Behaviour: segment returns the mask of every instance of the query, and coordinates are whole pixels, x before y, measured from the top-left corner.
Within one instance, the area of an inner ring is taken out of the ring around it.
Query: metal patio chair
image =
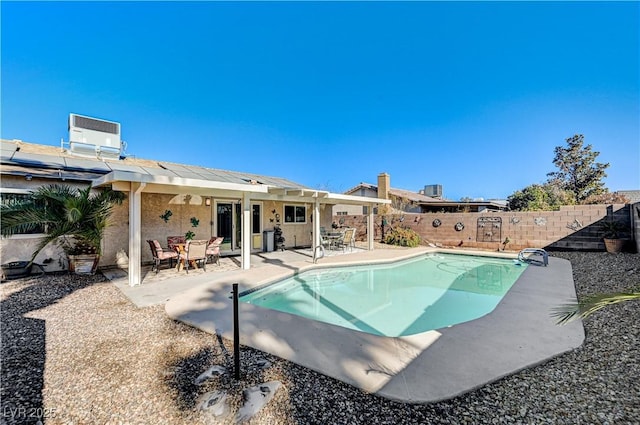
[[[160,244],[157,240],[146,240],[149,244],[152,254],[154,261],[154,263],[152,267],[152,271],[155,271],[157,275],[159,270],[160,262],[168,260],[171,268],[173,266],[173,260],[178,258],[178,253],[171,249],[164,250]]]

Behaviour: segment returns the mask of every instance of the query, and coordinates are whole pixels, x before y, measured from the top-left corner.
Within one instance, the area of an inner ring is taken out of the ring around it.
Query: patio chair
[[[220,265],[220,246],[225,238],[221,237],[213,237],[209,240],[208,245],[206,250],[207,260],[213,263],[215,259],[216,264]]]
[[[172,250],[176,250],[176,245],[181,244],[185,245],[186,241],[186,240],[185,236],[168,236],[167,239],[167,244],[168,248]]]
[[[352,251],[355,246],[355,234],[356,228],[347,228],[339,239],[337,239],[335,244],[336,248],[343,248],[343,253],[348,246]]]
[[[190,240],[186,242],[185,250],[179,256],[181,261],[184,263],[187,275],[190,266],[192,262],[196,264],[197,269],[197,262],[201,263],[204,271],[206,271],[206,265],[207,255],[206,253],[208,241],[206,240]]]
[[[351,250],[355,249],[356,247],[356,246],[357,228],[351,228],[352,232],[352,236],[350,240],[350,246]]]
[[[159,266],[162,261],[169,260],[170,267],[173,267],[173,260],[178,258],[178,253],[173,250],[166,250],[161,247],[160,243],[156,240],[146,240],[149,244],[152,254],[154,261],[152,268],[153,272],[155,269],[156,275],[159,270]]]

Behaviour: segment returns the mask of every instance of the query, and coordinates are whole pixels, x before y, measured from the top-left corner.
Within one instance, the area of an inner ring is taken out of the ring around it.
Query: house
[[[624,196],[628,201],[628,203],[632,204],[640,202],[640,190],[619,190],[614,193],[621,196]]]
[[[106,230],[99,267],[115,266],[119,251],[124,251],[129,257],[129,285],[141,283],[141,265],[152,260],[144,241],[151,239],[165,241],[168,236],[195,232],[195,239],[208,239],[212,236],[223,236],[227,250],[240,255],[243,269],[250,268],[250,252],[263,251],[265,232],[280,228],[286,247],[301,246],[320,246],[320,226],[331,226],[333,205],[339,204],[374,207],[390,201],[352,196],[313,189],[284,178],[128,157],[123,154],[119,124],[72,114],[70,118],[70,139],[67,148],[30,143],[17,140],[0,140],[0,158],[1,168],[0,199],[2,203],[19,201],[37,187],[53,183],[62,183],[77,187],[91,185],[95,188],[109,187],[129,194],[125,203],[113,210],[112,225]],[[37,234],[21,234],[0,240],[0,255],[3,263],[30,259],[41,236]],[[57,246],[48,246],[35,259],[36,263],[45,264],[48,272],[67,268],[63,254]],[[373,229],[367,243],[373,249]],[[373,214],[368,221],[373,228]]]
[[[452,201],[433,196],[428,196],[420,192],[415,192],[390,187],[390,175],[382,172],[378,177],[378,185],[362,183],[344,192],[348,195],[391,200],[394,209],[410,213],[445,212],[479,212],[487,210],[493,210],[498,211],[506,209],[506,202],[496,201]],[[367,214],[366,206],[361,209],[352,205],[341,204],[334,207],[334,216]]]
[[[345,192],[346,195],[390,200],[394,209],[401,210],[405,212],[414,212],[419,213],[424,211],[422,205],[430,203],[438,203],[438,199],[418,193],[390,187],[390,175],[386,173],[380,173],[378,176],[378,186],[367,183],[361,183]],[[360,215],[368,213],[366,206],[359,208],[356,206],[344,204],[334,206],[334,215],[338,216],[343,215]]]

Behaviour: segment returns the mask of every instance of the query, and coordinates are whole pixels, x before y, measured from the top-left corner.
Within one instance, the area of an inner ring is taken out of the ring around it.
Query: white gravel
[[[40,418],[47,424],[197,424],[218,423],[196,409],[198,397],[208,391],[223,390],[228,392],[232,411],[238,411],[244,388],[270,381],[282,382],[273,399],[248,422],[255,424],[495,424],[635,424],[640,423],[640,302],[627,302],[604,309],[585,320],[586,340],[581,348],[451,400],[425,405],[409,405],[380,398],[273,356],[243,346],[241,357],[244,368],[241,382],[234,382],[232,373],[213,378],[200,386],[194,384],[195,378],[215,364],[232,365],[232,343],[168,319],[162,306],[135,308],[114,286],[101,276],[81,276],[62,274],[22,279],[2,283],[1,306],[1,424],[36,424]],[[640,287],[640,254],[558,252],[551,254],[572,261],[578,297],[598,292],[620,291]],[[266,359],[271,363],[264,369],[257,367],[258,359]],[[232,414],[225,422],[234,423]]]

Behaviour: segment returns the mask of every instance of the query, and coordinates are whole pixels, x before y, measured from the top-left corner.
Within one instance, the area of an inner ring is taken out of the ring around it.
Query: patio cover
[[[242,207],[241,261],[243,269],[250,269],[250,219],[251,215],[250,204],[252,200],[264,200],[313,203],[313,253],[320,244],[320,205],[347,204],[369,206],[368,233],[368,249],[373,250],[373,206],[391,203],[387,200],[340,194],[303,187],[284,179],[199,168],[195,169],[172,164],[171,167],[165,166],[161,168],[145,168],[143,172],[120,170],[115,170],[93,180],[93,187],[110,186],[115,190],[129,192],[129,286],[141,284],[141,196],[142,192],[164,194],[188,194],[213,197],[225,197],[241,199]]]

